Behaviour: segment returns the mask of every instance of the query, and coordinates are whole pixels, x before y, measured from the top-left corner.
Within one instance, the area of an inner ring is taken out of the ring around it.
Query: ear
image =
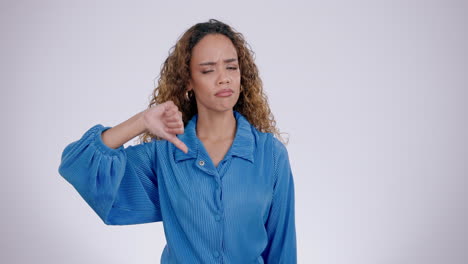
[[[186,86],[187,90],[186,91],[194,90],[193,89],[192,79],[190,77],[187,84],[187,88]]]

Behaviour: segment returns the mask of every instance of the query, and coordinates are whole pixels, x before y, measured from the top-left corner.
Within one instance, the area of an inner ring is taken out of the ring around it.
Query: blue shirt
[[[155,140],[124,148],[112,149],[103,143],[101,133],[110,128],[98,124],[86,131],[81,139],[71,143],[64,149],[58,171],[78,192],[81,196],[107,225],[128,225],[162,221],[167,243],[160,258],[162,263],[296,263],[296,240],[294,206],[294,184],[287,151],[284,145],[270,133],[260,132],[237,111],[233,111],[237,124],[235,138],[225,157],[216,168],[196,134],[197,114],[187,123],[184,133],[176,136],[190,148],[186,154],[166,140]]]

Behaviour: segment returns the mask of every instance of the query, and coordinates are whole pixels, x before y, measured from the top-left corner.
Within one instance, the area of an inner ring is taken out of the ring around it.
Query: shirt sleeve
[[[110,128],[98,124],[86,131],[82,138],[66,146],[61,157],[61,162],[58,170],[61,176],[69,182],[106,225],[128,225],[162,221],[157,180],[155,172],[155,142],[146,142],[125,148],[123,145],[116,149],[111,148],[104,144],[101,137],[102,132]]]
[[[267,220],[265,225],[268,237],[268,244],[262,255],[266,263],[270,264],[275,263],[297,263],[296,235],[295,224],[295,211],[294,188],[294,183],[287,150],[285,146],[277,139],[273,138],[274,151],[275,179],[272,202]]]

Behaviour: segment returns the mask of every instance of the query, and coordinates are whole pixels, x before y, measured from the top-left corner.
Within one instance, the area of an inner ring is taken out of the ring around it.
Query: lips
[[[233,90],[231,89],[223,89],[219,91],[214,95],[224,97],[226,96],[229,96],[233,94]]]

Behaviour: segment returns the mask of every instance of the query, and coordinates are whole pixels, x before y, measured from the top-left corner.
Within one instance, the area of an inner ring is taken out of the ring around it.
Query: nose
[[[218,84],[229,84],[231,81],[229,75],[228,75],[226,70],[222,70],[219,77]]]

